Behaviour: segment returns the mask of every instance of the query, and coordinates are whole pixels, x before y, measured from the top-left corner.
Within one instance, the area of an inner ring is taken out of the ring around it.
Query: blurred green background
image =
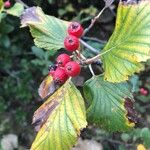
[[[18,137],[19,145],[17,149],[22,150],[29,149],[32,142],[36,134],[31,124],[34,111],[42,104],[42,102],[37,93],[38,87],[41,82],[48,72],[48,66],[54,61],[56,54],[35,47],[28,28],[20,28],[20,22],[19,18],[7,15],[2,15],[0,21],[0,141],[2,140],[4,135],[12,133]],[[135,98],[136,102],[135,105],[139,118],[139,122],[134,130],[129,133],[108,133],[96,127],[90,126],[82,132],[81,139],[92,139],[102,144],[103,150],[135,150],[138,144],[142,143],[148,148],[150,145],[150,98],[150,60],[145,65],[145,70],[139,74],[134,76],[131,80],[133,84],[133,90],[135,93]],[[81,22],[85,28],[89,25],[91,19],[103,8],[104,4],[102,0],[82,0],[36,0],[32,1],[22,0],[29,6],[40,6],[46,14],[52,15],[67,20],[75,20]],[[111,7],[106,10],[85,38],[86,41],[95,47],[102,48],[104,44],[109,38],[113,31],[116,17],[116,12],[118,1],[115,1]],[[140,88],[144,88],[149,94],[143,95],[140,92]],[[91,56],[93,54],[86,54],[87,56]],[[0,150],[2,149],[0,145]]]

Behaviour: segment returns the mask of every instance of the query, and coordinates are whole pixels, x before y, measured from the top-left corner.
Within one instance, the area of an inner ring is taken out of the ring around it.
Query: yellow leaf
[[[0,14],[3,8],[3,3],[4,5],[3,0],[0,0]]]
[[[145,146],[142,144],[140,144],[137,146],[137,150],[146,150]]]
[[[71,81],[67,81],[64,85],[59,88],[53,95],[49,97],[45,103],[35,112],[33,119],[33,123],[35,126],[36,130],[40,130],[39,131],[32,145],[31,150],[70,150],[70,149],[76,142],[81,130],[86,127],[87,124],[86,119],[86,113],[84,103],[84,101],[80,93]]]
[[[103,62],[105,71],[104,75],[105,79],[106,80],[110,82],[119,82],[123,81],[128,80],[129,76],[133,75],[136,72],[140,72],[143,68],[143,64],[140,62],[144,62],[150,59],[150,1],[142,1],[137,4],[129,4],[125,2],[120,2],[118,8],[116,26],[113,34],[103,50],[101,55]]]

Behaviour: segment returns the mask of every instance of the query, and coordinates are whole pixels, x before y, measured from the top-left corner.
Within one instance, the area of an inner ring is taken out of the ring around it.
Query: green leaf
[[[0,13],[0,24],[2,20],[2,19],[6,17],[6,13]]]
[[[13,31],[14,30],[14,26],[11,25],[3,21],[0,23],[1,28],[0,26],[0,32],[3,34],[7,34]],[[4,16],[5,18],[5,15]]]
[[[24,6],[23,5],[19,3],[15,3],[13,7],[10,8],[5,10],[7,14],[8,14],[19,17],[21,16],[24,10]]]
[[[37,46],[33,46],[32,49],[33,54],[35,54],[38,58],[43,59],[45,55],[45,52],[40,48],[35,47]]]
[[[10,39],[7,35],[4,35],[0,37],[0,45],[2,45],[6,48],[8,48],[10,45],[11,44]]]
[[[137,75],[135,75],[131,77],[129,81],[132,85],[132,92],[138,92],[139,90],[139,85],[140,87],[139,82],[139,76]]]
[[[22,17],[22,27],[27,26],[29,25],[32,36],[35,38],[34,41],[37,47],[44,48],[48,50],[54,50],[54,51],[64,47],[64,40],[67,35],[67,30],[68,22],[58,19],[52,16],[45,15],[41,9],[42,8],[37,7],[33,7],[28,9],[27,9]]]
[[[150,141],[149,143],[150,139],[150,129],[146,127],[142,128],[137,128],[133,130],[129,133],[129,136],[133,139],[134,143],[135,141],[139,141],[140,138],[142,140],[144,145],[148,148],[150,148]]]
[[[39,131],[35,140],[32,145],[31,150],[42,150],[46,149],[53,150],[70,150],[71,147],[76,144],[77,139],[80,134],[80,130],[86,127],[87,123],[86,120],[86,116],[84,104],[84,101],[80,93],[76,88],[71,81],[67,81],[63,86],[56,91],[53,95],[49,97],[45,103],[35,112],[33,120],[33,124],[35,124],[35,128]]]
[[[143,139],[144,143],[144,145],[150,148],[150,130],[149,129],[145,127],[145,129],[144,127],[141,131],[141,138]]]
[[[55,2],[55,0],[49,0],[47,1],[51,4]]]
[[[125,142],[127,142],[131,139],[130,135],[126,133],[122,133],[121,135],[121,139]]]
[[[143,64],[139,63],[145,61],[150,58],[150,6],[150,2],[148,1],[142,1],[137,4],[128,4],[121,2],[120,3],[118,9],[116,25],[114,32],[107,44],[103,50],[101,56],[104,64],[105,74],[104,72],[105,80],[112,82],[119,82],[123,81],[128,80],[128,77],[132,75],[136,72],[140,72],[143,68]]]
[[[132,96],[130,92],[130,89],[127,83],[115,83],[115,84],[105,81],[104,82],[103,76],[94,76],[94,77],[87,81],[84,86],[84,93],[85,97],[89,102],[90,105],[87,110],[87,114],[89,122],[97,125],[107,130],[112,132],[119,131],[125,131],[133,127],[134,123],[129,122],[129,121],[127,117],[127,111],[125,108],[125,99],[128,98],[132,99]]]
[[[119,145],[118,149],[121,150],[126,150],[126,149],[125,145]]]

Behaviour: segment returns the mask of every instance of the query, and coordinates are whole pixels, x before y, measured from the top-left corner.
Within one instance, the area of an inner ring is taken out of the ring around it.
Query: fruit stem
[[[97,42],[101,44],[106,44],[106,41],[98,39],[99,38],[91,37],[87,37],[85,36],[81,39],[86,40]]]
[[[76,51],[76,53],[79,59],[86,60],[86,57],[82,54],[78,52],[80,51]],[[80,55],[79,56],[79,54],[80,54]]]
[[[101,54],[99,54],[94,57],[87,59],[84,55],[80,53],[80,54],[79,56],[79,51],[74,51],[77,53],[75,53],[78,58],[81,62],[82,65],[86,65],[94,63],[97,63],[102,64],[102,61],[100,60],[99,55]],[[96,59],[98,59],[99,57],[99,60]],[[82,60],[81,61],[81,59],[82,59]]]
[[[109,49],[108,50],[101,53],[91,58],[85,60],[83,63],[88,64],[90,64],[99,59],[100,61],[100,57],[104,55],[114,49],[116,47],[113,47]]]
[[[93,53],[98,54],[99,54],[98,50],[94,48],[81,39],[79,39],[80,43],[93,52]]]
[[[95,76],[95,74],[92,68],[92,65],[90,63],[89,68],[92,75],[93,76]]]
[[[88,66],[92,75],[95,76],[95,74],[92,68],[92,65],[90,63]],[[86,60],[86,57],[84,55],[80,54],[81,58],[84,60]]]

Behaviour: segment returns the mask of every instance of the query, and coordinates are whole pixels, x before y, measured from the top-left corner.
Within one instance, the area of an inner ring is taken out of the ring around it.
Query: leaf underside
[[[64,47],[64,40],[67,35],[67,29],[69,22],[65,21],[62,20],[52,16],[45,15],[41,9],[42,8],[36,7],[32,7],[28,9],[27,8],[23,15],[21,20],[22,26],[22,27],[29,26],[30,28],[31,33],[34,38],[35,45],[38,47],[47,49],[48,50],[54,50],[54,51]]]
[[[53,94],[53,93],[61,86],[55,83],[54,82],[52,76],[48,75],[42,82],[40,85],[39,90],[38,88],[38,93],[41,98],[44,99],[49,96]]]
[[[118,8],[116,26],[113,34],[105,47],[101,53],[105,53],[101,56],[103,61],[105,71],[104,76],[105,80],[112,82],[119,82],[123,81],[128,80],[128,77],[132,75],[136,72],[140,72],[143,68],[143,64],[139,63],[145,61],[150,58],[150,2],[148,1],[142,1],[137,4],[128,4],[121,2],[120,3]]]
[[[35,140],[32,145],[31,150],[42,150],[46,149],[53,150],[70,150],[71,147],[76,144],[77,139],[80,134],[80,130],[86,127],[87,123],[86,120],[86,116],[83,98],[82,97],[80,93],[76,88],[71,81],[68,81],[60,88],[50,97],[47,100],[35,113],[33,119],[33,124],[40,129]]]
[[[133,100],[131,92],[130,94],[130,89],[127,83],[123,82],[124,83],[112,83],[105,81],[104,82],[103,76],[95,76],[86,82],[84,86],[84,94],[85,98],[89,101],[89,107],[87,110],[88,121],[93,124],[95,124],[111,132],[120,131],[126,131],[130,129],[134,126],[134,123],[130,122],[129,121],[127,115],[127,111],[125,108],[125,99],[127,98]]]

